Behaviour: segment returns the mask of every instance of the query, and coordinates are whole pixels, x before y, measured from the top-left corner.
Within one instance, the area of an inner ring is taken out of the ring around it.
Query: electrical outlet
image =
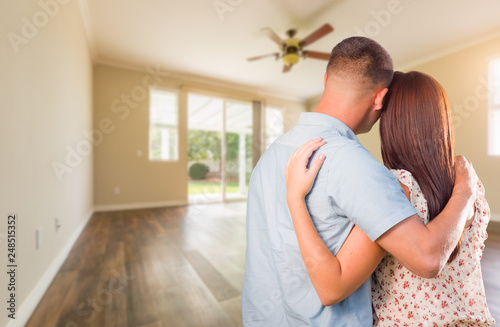
[[[114,191],[115,195],[119,195],[120,193],[120,188],[119,187],[115,187]]]
[[[58,230],[61,226],[61,222],[59,218],[57,217],[55,217],[55,231],[57,232]]]
[[[42,228],[40,227],[36,229],[36,249],[40,249],[42,245]]]

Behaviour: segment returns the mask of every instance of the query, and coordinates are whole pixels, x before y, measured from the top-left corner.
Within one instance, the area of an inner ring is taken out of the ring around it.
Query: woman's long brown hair
[[[454,185],[454,133],[450,106],[443,88],[433,77],[420,72],[412,71],[407,73],[395,72],[394,77],[385,101],[383,110],[380,120],[380,131],[382,155],[384,165],[390,169],[404,169],[412,173],[427,201],[429,220],[433,219],[443,210],[451,196]],[[459,253],[461,240],[447,262],[451,262]]]

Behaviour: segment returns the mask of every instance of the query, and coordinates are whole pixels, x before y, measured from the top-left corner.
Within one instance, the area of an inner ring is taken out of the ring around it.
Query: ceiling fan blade
[[[268,57],[273,57],[271,56],[278,57],[279,55],[279,53],[271,53],[273,54],[268,54],[254,57],[248,58],[246,59],[249,61],[253,61]]]
[[[311,58],[323,60],[329,60],[330,56],[330,53],[319,52],[315,51],[304,51],[305,57],[307,58]]]
[[[283,73],[289,72],[291,70],[292,66],[290,65],[284,65],[283,69]]]
[[[301,41],[300,40],[300,45],[303,47],[307,46],[329,33],[333,31],[333,27],[332,26],[328,24],[324,24],[324,25],[312,33]]]
[[[285,43],[284,42],[274,31],[269,28],[263,28],[262,31],[273,41],[280,46],[281,46]]]

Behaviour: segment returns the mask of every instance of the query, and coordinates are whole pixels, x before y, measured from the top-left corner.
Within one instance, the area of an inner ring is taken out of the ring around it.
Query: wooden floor
[[[97,213],[91,219],[26,326],[61,327],[91,326],[108,327],[116,326],[151,327],[213,326],[221,327],[241,326],[241,295],[244,273],[245,241],[245,202],[226,204],[218,204],[106,213]]]
[[[172,327],[193,326],[241,326],[241,294],[244,272],[245,238],[245,203],[231,203],[94,214],[26,326],[61,327],[94,326]],[[500,224],[491,224],[487,244],[482,263],[486,289],[490,308],[500,327],[500,282],[497,275],[500,270]]]

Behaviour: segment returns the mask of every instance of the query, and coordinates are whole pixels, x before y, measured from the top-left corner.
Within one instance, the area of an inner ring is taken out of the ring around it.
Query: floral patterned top
[[[487,237],[486,228],[490,218],[490,210],[485,198],[483,185],[478,181],[479,187],[476,203],[475,221],[464,232],[464,239],[459,254],[451,263],[447,264],[441,273],[433,279],[424,279],[413,274],[391,255],[387,254],[381,262],[373,275],[372,292],[372,297],[374,312],[374,326],[490,326],[495,322],[489,311],[486,300],[480,264],[485,241]],[[401,183],[407,186],[410,192],[411,201],[424,223],[428,224],[427,203],[419,187],[412,174],[405,170],[393,170],[392,172]]]

